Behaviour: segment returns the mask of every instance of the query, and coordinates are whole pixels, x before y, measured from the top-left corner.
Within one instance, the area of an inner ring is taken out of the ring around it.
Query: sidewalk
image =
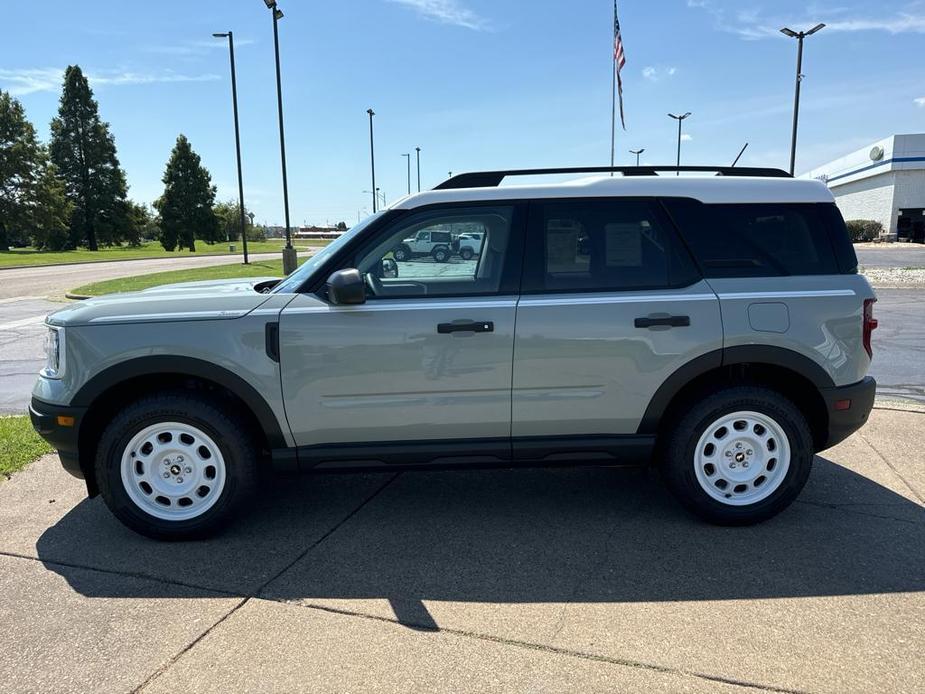
[[[225,534],[209,542],[170,544],[149,542],[125,529],[49,456],[0,485],[0,629],[5,636],[0,667],[0,690],[7,692],[451,691],[911,692],[921,687],[925,661],[925,414],[880,409],[860,433],[819,457],[801,500],[779,517],[755,528],[716,528],[687,517],[653,477],[641,472],[598,469],[444,472],[286,478],[267,484],[255,509]]]

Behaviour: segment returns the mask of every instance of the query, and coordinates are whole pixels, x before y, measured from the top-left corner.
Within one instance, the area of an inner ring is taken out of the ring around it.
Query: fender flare
[[[637,430],[638,434],[656,434],[660,420],[675,396],[693,380],[710,371],[720,367],[738,364],[759,364],[785,368],[803,377],[819,389],[832,388],[836,384],[822,366],[810,358],[791,349],[765,345],[741,345],[712,351],[697,357],[681,366],[664,381],[652,397]]]
[[[90,407],[95,400],[106,391],[122,382],[133,378],[155,374],[176,374],[211,381],[225,388],[242,400],[255,416],[268,441],[270,448],[287,448],[287,444],[279,423],[272,409],[261,394],[247,381],[225,368],[204,360],[186,356],[153,355],[132,359],[112,366],[96,374],[80,388],[72,400],[71,405],[77,407]]]

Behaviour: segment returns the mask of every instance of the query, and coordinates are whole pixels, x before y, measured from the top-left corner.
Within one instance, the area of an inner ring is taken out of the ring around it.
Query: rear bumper
[[[828,415],[828,429],[827,438],[821,450],[831,447],[840,442],[862,427],[867,422],[874,403],[876,383],[872,377],[867,377],[853,385],[823,389],[820,391],[825,401]]]
[[[37,433],[57,449],[62,466],[71,474],[80,479],[85,478],[80,466],[78,448],[79,430],[86,408],[61,406],[44,402],[33,397],[29,409],[30,417],[34,428]]]

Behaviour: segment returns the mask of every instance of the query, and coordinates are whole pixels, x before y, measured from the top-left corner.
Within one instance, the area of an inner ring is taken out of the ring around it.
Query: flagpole
[[[614,167],[615,159],[615,126],[616,104],[616,54],[612,49],[612,91],[611,136],[610,167]],[[616,3],[614,3],[614,24],[616,24]],[[612,170],[609,175],[613,176]]]

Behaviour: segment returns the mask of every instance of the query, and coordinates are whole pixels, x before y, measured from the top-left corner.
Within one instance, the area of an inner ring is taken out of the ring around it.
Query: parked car
[[[424,256],[430,256],[437,262],[447,262],[459,246],[454,246],[454,240],[451,232],[442,230],[420,230],[413,236],[403,239],[393,252],[393,257],[399,262],[404,262]]]
[[[484,232],[468,232],[459,234],[456,245],[459,255],[462,259],[467,261],[480,255],[482,246],[484,239]]]
[[[173,539],[205,536],[225,526],[247,506],[262,468],[296,471],[548,465],[653,465],[686,509],[713,523],[739,525],[768,520],[795,500],[810,474],[814,454],[837,443],[867,422],[876,385],[866,374],[871,363],[874,292],[857,270],[857,259],[830,191],[819,181],[794,179],[776,170],[710,169],[719,176],[662,176],[648,166],[622,177],[585,178],[566,184],[497,187],[509,171],[466,174],[396,203],[348,231],[283,280],[232,280],[181,284],[71,304],[48,316],[47,364],[35,384],[30,412],[36,430],[57,448],[62,463],[127,526],[152,537]],[[395,249],[430,255],[450,234],[434,229],[484,228],[479,262],[402,276]]]

